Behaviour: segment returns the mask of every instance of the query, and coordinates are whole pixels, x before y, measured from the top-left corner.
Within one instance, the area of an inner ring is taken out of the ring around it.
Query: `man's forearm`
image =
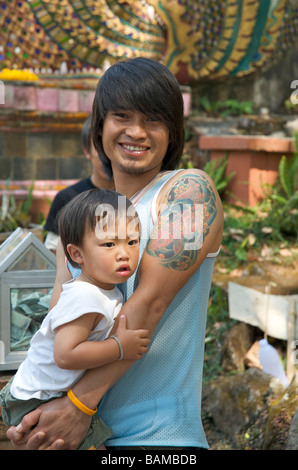
[[[77,382],[73,388],[74,393],[84,404],[92,409],[95,409],[102,397],[133,364],[133,360],[115,361],[106,365],[86,371],[83,377]],[[125,304],[121,310],[120,314],[125,313],[127,320],[127,328],[132,329],[144,328],[149,330],[149,335],[152,335],[166,307],[163,302],[157,302],[155,296],[151,296],[144,294],[139,296],[139,287],[133,295]],[[116,324],[111,333],[112,335],[116,329]]]
[[[103,396],[109,389],[132,365],[134,361],[123,360],[121,361],[116,361],[110,364],[97,368],[86,371],[84,375],[73,387],[73,392],[80,401],[91,409],[95,409]]]
[[[118,360],[98,368],[87,370],[84,375],[73,387],[73,391],[76,397],[85,405],[91,409],[95,409],[98,405],[104,395],[122,376],[135,362],[131,360]],[[135,293],[125,304],[121,310],[120,314],[124,312],[127,319],[127,328],[132,329],[148,329],[151,337],[166,307],[163,302],[156,302],[156,297],[154,293],[151,298],[148,294],[140,294],[140,290],[136,289]],[[77,409],[72,414],[80,417],[83,413]],[[67,449],[69,444],[66,436],[65,440]],[[117,326],[115,325],[111,334],[114,334]],[[73,408],[74,406],[67,397],[65,397]],[[55,435],[57,440],[60,435]],[[143,288],[143,293],[147,290]]]

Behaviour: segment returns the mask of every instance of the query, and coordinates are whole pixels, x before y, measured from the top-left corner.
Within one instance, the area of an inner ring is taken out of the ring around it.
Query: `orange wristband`
[[[97,411],[97,407],[95,410],[93,410],[84,405],[74,394],[71,388],[67,393],[67,395],[73,404],[79,409],[86,414],[90,416],[94,415]]]

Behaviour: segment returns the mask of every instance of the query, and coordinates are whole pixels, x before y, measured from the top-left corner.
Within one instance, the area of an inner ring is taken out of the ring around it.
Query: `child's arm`
[[[73,321],[65,324],[56,329],[56,335],[54,345],[54,358],[59,368],[77,370],[86,369],[90,369],[118,360],[120,356],[120,350],[117,341],[113,338],[109,338],[103,341],[87,341],[90,332],[98,321],[98,313],[88,313]],[[123,359],[140,359],[144,353],[148,351],[149,340],[147,330],[126,330],[126,317],[120,316],[119,323],[116,333],[117,337],[120,342],[123,352]]]

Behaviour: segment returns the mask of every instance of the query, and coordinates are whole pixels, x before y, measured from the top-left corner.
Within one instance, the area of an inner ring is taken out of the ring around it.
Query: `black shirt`
[[[51,205],[44,229],[48,231],[52,232],[58,235],[58,231],[57,216],[59,211],[63,207],[73,198],[84,191],[97,188],[93,184],[90,177],[83,179],[76,183],[58,192],[55,197]]]

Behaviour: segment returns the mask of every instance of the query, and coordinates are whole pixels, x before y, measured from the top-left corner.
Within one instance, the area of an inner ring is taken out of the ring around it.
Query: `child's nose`
[[[124,246],[119,246],[118,253],[119,260],[120,259],[127,259],[129,258],[128,253],[128,252]]]

